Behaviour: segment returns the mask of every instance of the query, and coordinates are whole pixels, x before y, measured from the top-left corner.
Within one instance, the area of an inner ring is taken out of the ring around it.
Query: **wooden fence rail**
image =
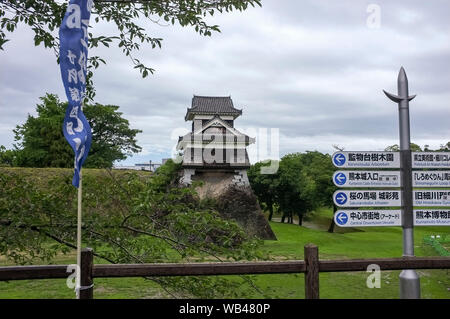
[[[332,260],[318,260],[318,247],[312,244],[308,244],[304,248],[305,260],[289,261],[239,262],[182,263],[132,264],[111,264],[93,265],[93,250],[89,248],[82,250],[81,277],[81,286],[86,288],[80,291],[80,299],[93,299],[94,278],[109,277],[140,277],[163,276],[189,276],[222,275],[271,274],[305,273],[305,298],[310,299],[319,299],[319,272],[366,271],[369,265],[376,264],[383,270],[420,269],[450,269],[450,257],[414,257],[366,259]],[[0,267],[0,281],[35,279],[47,279],[68,278],[67,265],[43,265],[39,266],[14,266]]]

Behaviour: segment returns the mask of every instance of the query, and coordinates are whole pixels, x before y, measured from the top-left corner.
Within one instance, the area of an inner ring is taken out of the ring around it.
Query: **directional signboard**
[[[413,191],[413,206],[420,206],[424,207],[429,206],[450,206],[450,190],[430,190],[417,190]]]
[[[450,187],[450,171],[413,171],[413,187]]]
[[[333,195],[333,200],[336,205],[340,207],[365,207],[390,206],[394,207],[401,206],[401,191],[395,190],[357,190],[353,191],[345,190],[338,190]],[[450,206],[450,190],[415,190],[413,193],[413,205],[418,207],[437,206]]]
[[[450,152],[411,152],[411,159],[412,166],[416,170],[409,171],[411,175],[401,175],[400,170],[388,170],[394,168],[400,168],[400,152],[388,152],[340,151],[332,154],[332,161],[335,166],[341,169],[333,174],[333,182],[336,186],[344,188],[369,188],[364,190],[338,190],[333,195],[333,200],[336,206],[344,208],[335,212],[334,221],[339,227],[390,226],[402,226],[402,209],[406,209],[402,200],[403,191],[402,186],[402,179],[411,178],[412,187],[427,189],[411,189],[413,200],[409,216],[404,216],[406,224],[412,215],[414,215],[412,223],[417,226],[450,226],[450,189],[441,188],[450,188]],[[365,207],[392,207],[393,209],[358,210],[354,209]],[[417,209],[421,207],[429,207],[422,209]],[[412,212],[412,207],[417,208]],[[449,170],[441,170],[448,167]]]
[[[333,154],[332,159],[334,166],[341,168],[400,168],[400,152],[366,151],[338,151]],[[412,168],[450,168],[450,152],[412,152],[411,158],[412,160]]]
[[[450,226],[450,209],[425,209],[419,210],[421,209],[414,209],[414,222],[415,226]]]
[[[450,168],[450,152],[412,152],[412,168]]]
[[[334,220],[337,225],[341,227],[356,227],[379,226],[401,226],[401,210],[338,210],[334,216]]]
[[[340,207],[373,207],[392,206],[397,207],[401,206],[401,192],[397,190],[357,190],[353,191],[343,190],[337,190],[333,195],[333,200],[336,205]]]
[[[400,152],[364,152],[340,151],[333,154],[332,159],[333,164],[337,167],[342,168],[400,168]]]
[[[333,174],[333,182],[336,186],[343,187],[401,187],[400,171],[364,171],[350,170],[348,171],[338,171]],[[412,175],[413,187],[450,187],[450,171],[413,171]]]
[[[401,226],[401,210],[337,210],[334,216],[334,220],[337,225],[341,227],[357,227],[380,226]],[[414,209],[414,226],[450,226],[450,209]]]
[[[336,186],[345,187],[401,187],[400,178],[400,171],[336,171],[333,176],[333,181]]]

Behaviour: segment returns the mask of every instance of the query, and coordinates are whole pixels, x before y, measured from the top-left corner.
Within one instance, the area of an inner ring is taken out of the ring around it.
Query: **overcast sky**
[[[446,0],[375,1],[263,0],[263,7],[251,8],[242,13],[226,13],[214,16],[212,21],[220,26],[222,32],[209,37],[199,36],[193,29],[174,26],[159,26],[149,22],[146,26],[151,35],[164,38],[162,50],[143,47],[137,57],[157,71],[144,80],[117,48],[96,50],[90,54],[104,54],[109,62],[95,73],[96,102],[117,105],[134,128],[144,130],[138,137],[138,144],[143,147],[143,152],[119,164],[124,165],[169,157],[177,136],[190,127],[184,117],[193,95],[231,95],[236,108],[243,109],[243,115],[235,121],[235,126],[243,131],[254,132],[261,128],[279,128],[279,155],[310,150],[332,153],[334,143],[348,150],[383,150],[386,146],[398,143],[398,124],[397,106],[383,95],[382,88],[396,94],[399,66],[405,67],[409,80],[410,94],[417,94],[417,98],[411,102],[411,137],[413,142],[435,148],[450,141],[450,34],[450,2]],[[14,126],[26,120],[27,114],[34,114],[39,98],[47,92],[56,94],[65,99],[59,68],[52,51],[34,47],[32,32],[22,26],[0,52],[0,145],[12,147]],[[115,32],[112,26],[92,24],[92,33]],[[371,3],[381,8],[379,28],[372,18]]]

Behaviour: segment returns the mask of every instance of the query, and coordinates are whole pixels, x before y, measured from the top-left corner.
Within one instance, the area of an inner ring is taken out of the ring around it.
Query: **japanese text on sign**
[[[341,151],[333,154],[332,158],[333,164],[337,167],[343,167],[341,168],[350,167],[362,167],[360,168],[368,167],[399,168],[400,166],[400,156],[398,152],[356,152],[352,151],[347,152],[345,151]]]
[[[412,168],[450,168],[450,152],[412,152]]]
[[[414,221],[415,225],[439,226],[442,225],[450,225],[450,210],[430,210],[424,209],[426,210],[414,210]]]
[[[338,210],[334,216],[336,224],[342,227],[349,227],[372,226],[401,226],[401,210]]]
[[[351,191],[337,190],[333,195],[333,200],[337,206],[346,207],[353,207],[376,206],[401,206],[401,192],[399,191],[388,190],[376,191]]]

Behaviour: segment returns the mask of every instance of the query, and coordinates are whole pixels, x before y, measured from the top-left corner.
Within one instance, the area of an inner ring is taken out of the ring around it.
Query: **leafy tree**
[[[410,143],[410,147],[411,151],[416,152],[422,151],[422,148],[418,145],[414,143]]]
[[[91,150],[89,156],[86,161],[86,167],[111,167],[113,162],[117,160],[123,160],[133,153],[137,153],[141,151],[141,147],[137,145],[136,135],[143,131],[138,129],[133,129],[129,127],[129,121],[123,118],[121,112],[118,112],[119,106],[109,105],[102,105],[98,103],[91,105],[85,105],[84,112],[91,126],[93,133],[93,139]],[[68,104],[64,104],[65,109]]]
[[[266,175],[260,173],[260,167],[265,165],[261,162],[257,163],[250,168],[248,174],[251,185],[260,202],[265,203],[268,207],[276,205],[282,213],[282,223],[287,219],[288,223],[293,223],[293,216],[297,215],[299,219],[299,224],[302,225],[303,217],[309,212],[320,206],[332,206],[332,194],[336,189],[332,182],[332,175],[334,171],[330,155],[321,153],[316,151],[312,152],[308,151],[305,153],[297,153],[289,154],[283,157],[280,162],[279,169],[276,174]]]
[[[269,215],[268,219],[272,220],[273,215],[274,211],[274,206],[276,202],[276,191],[278,184],[278,174],[260,174],[261,168],[267,165],[265,162],[258,162],[251,166],[247,173],[248,173],[249,180],[252,188],[260,203],[266,205],[269,211]]]
[[[394,144],[394,145],[389,146],[385,148],[385,151],[395,152],[400,150],[400,148],[398,144]],[[411,151],[415,152],[422,151],[421,147],[418,145],[414,143],[410,143],[410,145]]]
[[[37,105],[37,116],[28,115],[27,121],[23,125],[18,125],[14,131],[16,142],[15,146],[16,152],[15,165],[19,166],[34,167],[73,167],[73,152],[63,135],[62,128],[63,120],[67,106],[67,102],[61,102],[56,95],[48,94],[41,98],[42,103]],[[97,103],[93,105],[87,104],[84,108],[84,112],[92,129],[93,137],[92,146],[84,167],[112,167],[113,161],[122,160],[132,153],[138,153],[142,148],[136,144],[136,135],[142,131],[130,128],[127,120],[122,117],[122,113],[118,112],[118,106],[108,105],[102,105]]]
[[[447,144],[440,145],[440,147],[438,151],[442,151],[446,152],[450,151],[450,142],[445,143]]]
[[[335,170],[335,168],[332,162],[330,155],[321,153],[317,151],[308,151],[302,155],[302,160],[305,166],[305,172],[314,182],[316,186],[316,190],[314,193],[314,201],[316,206],[325,206],[329,207],[333,205],[332,195],[337,188],[332,181],[332,176]]]
[[[170,161],[160,167],[155,174],[102,170],[86,170],[83,177],[83,244],[94,249],[95,256],[111,263],[187,262],[193,259],[221,261],[236,260],[251,260],[263,257],[259,252],[260,241],[249,237],[235,222],[221,219],[219,215],[209,203],[200,201],[193,187],[179,188],[174,181],[180,166]],[[71,185],[72,171],[60,169],[25,169],[19,170],[0,168],[0,255],[19,264],[27,264],[39,259],[51,261],[57,253],[70,251],[76,247],[76,213],[77,197],[76,189]],[[210,277],[150,277],[146,278],[157,283],[168,293],[174,297],[190,298],[195,297],[209,298],[216,297],[245,297],[247,291],[240,288],[243,284],[250,289],[252,283],[249,277],[241,276],[239,281],[214,276]]]
[[[8,150],[2,145],[0,145],[0,166],[12,166],[14,165],[14,161],[16,154],[16,152],[12,150]]]
[[[449,142],[445,144],[441,144],[439,148],[435,150],[431,149],[430,149],[429,145],[424,145],[424,147],[423,151],[428,152],[434,152],[432,151],[441,152],[446,152],[450,150],[450,142]],[[422,151],[422,148],[418,145],[414,143],[411,143],[411,151],[415,152],[419,152]],[[384,150],[386,151],[399,151],[399,147],[396,143],[395,145],[389,146]]]
[[[294,214],[297,214],[299,219],[299,225],[302,225],[302,221],[304,214],[314,208],[314,202],[311,200],[316,187],[314,180],[309,176],[304,169],[304,164],[302,161],[302,154],[299,153],[289,154],[283,157],[280,162],[279,173],[280,174],[279,185],[277,189],[277,195],[279,207],[283,214],[282,219],[282,223],[287,216],[289,224],[293,222],[292,218]]]
[[[261,5],[261,0],[170,0],[148,1],[109,1],[95,0],[93,4],[91,15],[91,26],[100,22],[114,25],[118,30],[116,34],[112,35],[103,34],[95,36],[89,31],[89,47],[94,48],[100,45],[107,47],[114,44],[130,59],[134,68],[139,70],[143,78],[155,70],[145,65],[133,55],[146,43],[153,48],[161,48],[162,38],[149,35],[144,25],[149,22],[160,25],[168,25],[177,23],[183,27],[190,26],[199,34],[205,36],[211,36],[212,32],[220,32],[218,25],[210,24],[208,18],[218,12],[228,12],[234,10],[244,11],[250,6]],[[6,32],[14,32],[21,23],[30,27],[34,33],[34,46],[42,45],[53,50],[57,57],[59,52],[58,30],[67,8],[68,1],[58,2],[54,0],[5,0],[0,2],[0,49],[2,49],[7,41]],[[100,63],[107,64],[101,56],[90,56],[88,61],[87,92],[87,98],[91,100],[95,94],[92,81],[93,70],[99,67]]]
[[[332,176],[335,170],[331,160],[331,156],[327,154],[323,154],[319,152],[307,152],[304,156],[307,171],[310,176],[312,176],[315,181],[317,189],[314,194],[314,199],[317,206],[335,207],[332,199],[332,195],[337,188],[332,181]],[[335,225],[334,218],[331,218],[330,227],[329,225],[328,231],[332,233]]]

